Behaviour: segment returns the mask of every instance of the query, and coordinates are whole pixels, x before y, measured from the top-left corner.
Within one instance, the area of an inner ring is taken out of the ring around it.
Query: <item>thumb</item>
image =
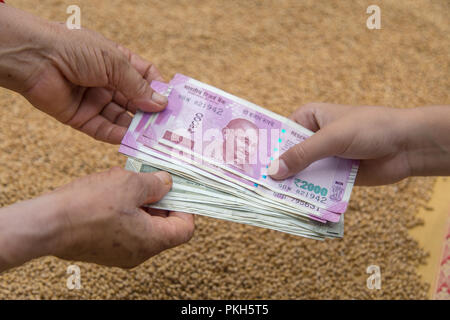
[[[170,190],[172,186],[172,179],[170,174],[163,171],[153,173],[140,173],[138,174],[144,188],[143,197],[140,196],[138,206],[143,206],[143,205],[156,202],[162,199]]]
[[[135,112],[139,109],[148,112],[157,112],[163,110],[167,104],[168,101],[166,97],[154,91],[144,77],[132,65],[125,55],[118,50],[118,54],[112,57],[115,61],[110,62],[109,65],[111,69],[108,73],[108,77],[109,85],[121,93],[127,98],[130,111]]]
[[[292,147],[284,153],[276,160],[272,162],[268,169],[268,173],[273,179],[280,180],[285,179],[295,174],[309,166],[312,163],[320,159],[340,154],[343,149],[339,137],[331,126],[321,129],[311,136],[302,142]]]

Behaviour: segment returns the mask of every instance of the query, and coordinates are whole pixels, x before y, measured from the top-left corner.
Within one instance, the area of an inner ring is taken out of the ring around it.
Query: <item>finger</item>
[[[119,126],[127,128],[129,127],[131,123],[133,118],[132,117],[128,112],[126,112],[122,114],[116,119],[115,124]]]
[[[194,220],[194,216],[190,214],[178,212],[170,212],[168,217],[164,218],[160,217],[152,217],[153,230],[156,234],[157,238],[161,240],[165,249],[174,247],[187,242],[192,238],[195,228]]]
[[[277,160],[273,161],[268,169],[268,174],[273,178],[278,180],[285,179],[295,174],[309,166],[312,163],[320,159],[341,154],[347,147],[341,131],[338,136],[335,125],[330,125],[318,131],[313,135],[302,142],[292,147],[280,156]]]
[[[128,109],[128,104],[129,102],[127,98],[119,91],[115,91],[112,100],[117,104],[121,106],[125,109]]]
[[[195,217],[193,214],[185,213],[181,212],[171,211],[170,213],[169,211],[169,216],[172,217],[177,217],[186,221],[189,223],[194,223]]]
[[[152,215],[150,216],[154,216],[167,217],[169,215],[169,211],[167,210],[158,209],[146,207],[148,214]]]
[[[140,109],[138,108],[134,105],[131,102],[124,94],[119,91],[115,90],[114,93],[112,100],[114,102],[125,109],[133,114],[134,114]]]
[[[356,178],[355,185],[364,186],[373,186],[384,185],[394,183],[407,178],[410,174],[405,165],[404,155],[394,154],[392,155],[388,155],[384,157],[376,159],[368,159],[360,161],[360,164],[358,170],[358,174]]]
[[[319,125],[316,120],[315,115],[314,108],[312,108],[310,104],[308,104],[300,107],[289,116],[289,120],[290,119],[296,122],[302,126],[314,132],[315,132],[320,129]]]
[[[68,125],[76,129],[79,129],[89,121],[99,114],[106,105],[111,101],[112,95],[112,91],[102,88],[90,88],[85,91],[79,106],[76,111],[66,123]]]
[[[372,165],[369,160],[363,160],[365,161],[360,161],[358,172],[355,182],[355,185],[360,186],[366,186],[379,185],[377,182],[382,179],[384,175],[380,174],[381,175],[376,175],[372,174],[375,172],[379,172],[379,168],[377,168]]]
[[[107,119],[100,115],[98,115],[86,122],[79,130],[89,135],[97,140],[105,142],[112,144],[120,144],[127,130],[127,127],[122,126],[112,123]]]
[[[117,124],[112,123],[110,120],[101,115],[109,105],[112,97],[112,91],[102,88],[89,88],[85,93],[77,111],[67,122],[68,125],[85,133],[98,140],[113,144],[119,144],[126,132],[126,125],[128,124],[126,116],[117,115],[117,109],[106,111],[109,118],[112,118],[115,113],[114,121],[117,121]]]
[[[144,59],[140,56],[127,48],[120,45],[118,45],[118,49],[127,56],[131,64],[141,75],[145,79],[150,83],[153,80],[164,81],[164,80],[161,74],[154,64]]]
[[[295,111],[290,117],[291,119],[314,132],[315,132],[332,122],[340,118],[348,115],[355,108],[354,106],[337,104],[325,103],[309,103],[302,106]]]
[[[130,51],[128,48],[118,45],[118,49],[128,58],[131,64],[139,73],[149,84],[154,80],[162,81],[163,83],[164,80],[156,66],[150,62],[144,59],[138,55]],[[128,103],[128,99],[119,91],[116,91],[113,100],[117,103],[122,106],[127,107]],[[132,107],[130,111],[135,112]]]
[[[172,178],[170,174],[163,171],[153,173],[139,173],[138,175],[141,180],[143,189],[142,196],[139,197],[137,205],[140,207],[146,204],[153,203],[158,201],[164,197],[170,190],[172,186]]]
[[[164,80],[154,65],[152,65],[146,69],[141,66],[148,62],[147,62],[138,56],[137,60],[138,59],[142,59],[140,63],[133,62],[133,58],[131,58],[131,63],[146,80],[150,84],[154,80],[156,80],[164,82]],[[129,102],[127,98],[119,91],[115,91],[114,94],[113,101],[134,113],[136,112],[135,108],[130,107],[128,106]]]
[[[112,123],[116,124],[123,127],[127,127],[131,124],[132,118],[124,108],[113,102],[111,102],[102,110],[101,115]]]
[[[152,90],[149,84],[139,72],[133,67],[128,59],[128,57],[118,50],[119,54],[106,55],[105,60],[110,59],[106,63],[109,85],[116,90],[121,92],[128,100],[127,108],[133,112],[139,109],[148,112],[157,112],[163,110],[167,104],[167,98],[164,96]]]

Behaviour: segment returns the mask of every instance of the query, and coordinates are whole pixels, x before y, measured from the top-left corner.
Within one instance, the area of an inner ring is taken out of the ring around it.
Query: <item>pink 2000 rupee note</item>
[[[331,212],[342,213],[346,210],[358,167],[357,161],[331,157],[317,161],[290,179],[279,181],[272,180],[267,174],[268,165],[283,152],[312,135],[313,133],[290,120],[215,88],[185,76],[177,74],[169,85],[156,82],[151,84],[159,92],[163,89],[171,91],[168,95],[169,103],[165,110],[152,116],[132,133],[133,139],[128,138],[124,143],[132,148],[143,131],[145,146],[163,151],[178,150],[177,155],[181,155],[187,161],[227,171],[250,182],[254,188],[267,188],[281,195],[295,198]],[[244,132],[245,135],[233,134],[233,130]],[[236,179],[238,184],[243,184],[242,179]]]
[[[262,196],[273,205],[280,210],[283,205],[285,210],[294,214],[302,214],[307,216],[312,219],[319,221],[323,223],[327,221],[334,222],[339,222],[341,219],[340,214],[323,209],[304,201],[274,192],[264,187],[255,187],[251,182],[246,180],[227,171],[207,163],[199,168],[184,160],[179,154],[172,152],[169,147],[164,147],[161,151],[144,145],[152,143],[141,133],[146,129],[152,118],[156,114],[138,112],[133,119],[119,150],[123,154],[139,159],[150,162],[156,158],[164,160],[170,163],[174,163],[189,170],[201,175],[213,180],[220,180],[222,184],[230,185],[237,190],[241,190],[241,195],[246,189]],[[154,86],[155,90],[161,89],[159,92],[165,92],[159,86]],[[241,182],[239,186],[236,181]]]
[[[252,199],[256,203],[266,204],[264,205],[271,207],[298,215],[304,215],[314,220],[324,223],[328,221],[333,222],[339,222],[341,219],[341,215],[316,207],[308,203],[304,203],[302,200],[286,197],[284,201],[263,193],[259,193],[259,195],[263,195],[267,200],[262,202],[260,199],[252,197],[248,198],[252,194],[244,189],[238,189],[234,184],[234,190],[241,198]],[[164,167],[167,167],[167,162],[177,164],[179,164],[178,171],[180,167],[184,167],[184,173],[186,169],[206,177],[213,181],[220,179],[221,183],[233,188],[233,184],[229,184],[229,181],[203,170],[199,170],[195,167],[191,165],[173,157],[167,157],[167,155],[161,152],[143,147],[138,143],[137,148],[132,148],[124,144],[121,145],[119,151],[124,154],[131,157],[145,161],[153,165],[158,166],[155,162],[165,161]],[[270,199],[275,200],[271,202],[266,202]],[[282,205],[288,203],[288,207]],[[270,189],[265,191],[271,193]],[[173,173],[178,173],[172,169]],[[262,189],[257,190],[261,191]]]

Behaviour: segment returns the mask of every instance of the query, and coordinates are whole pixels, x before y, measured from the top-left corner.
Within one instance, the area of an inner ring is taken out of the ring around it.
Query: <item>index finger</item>
[[[119,50],[123,52],[127,57],[131,64],[143,77],[149,83],[154,80],[165,82],[161,74],[154,64],[142,58],[142,57],[125,47],[118,45]]]
[[[117,47],[127,58],[131,65],[145,80],[149,85],[154,80],[165,82],[161,74],[155,65],[149,61],[144,59],[140,56],[127,48],[119,45]],[[119,91],[115,91],[113,99],[116,103],[122,106],[127,106],[128,100],[123,93]],[[135,111],[129,108],[130,113]]]
[[[155,216],[149,216],[150,222],[152,225],[153,236],[157,238],[165,249],[171,248],[185,243],[191,239],[193,235],[195,227],[194,220],[194,215],[186,213],[178,212],[170,212],[167,217]]]

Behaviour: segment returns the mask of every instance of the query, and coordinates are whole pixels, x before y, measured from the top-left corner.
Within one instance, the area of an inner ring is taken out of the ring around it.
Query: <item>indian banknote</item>
[[[122,142],[120,152],[142,161],[149,167],[168,171],[184,180],[172,192],[158,204],[162,208],[208,215],[208,208],[214,208],[215,212],[209,215],[225,217],[229,220],[272,228],[280,231],[300,228],[300,233],[315,237],[340,237],[343,231],[343,214],[346,210],[358,168],[358,161],[332,157],[317,161],[293,177],[283,181],[272,180],[266,173],[270,163],[286,150],[311,136],[312,132],[290,120],[223,91],[178,73],[168,84],[152,81],[152,88],[168,97],[169,103],[164,111],[154,114],[137,112]],[[319,232],[316,223],[322,227]],[[199,189],[199,185],[207,189]],[[188,183],[198,184],[193,186]]]
[[[321,223],[313,220],[301,218],[296,215],[287,213],[277,209],[260,204],[256,202],[250,202],[222,191],[207,187],[201,184],[172,172],[173,182],[173,186],[170,192],[159,202],[149,205],[152,208],[192,213],[239,223],[248,224],[254,226],[266,228],[319,240],[326,238],[338,238],[343,236],[343,214],[339,223]],[[161,170],[162,168],[156,167],[138,159],[128,158],[126,165],[127,170],[138,172],[152,172]]]
[[[264,187],[279,194],[305,201],[325,210],[338,213],[345,212],[358,169],[358,161],[332,157],[317,161],[295,176],[282,182],[271,179],[266,173],[271,162],[283,152],[312,135],[313,133],[290,120],[215,88],[179,74],[167,85],[155,82],[154,86],[160,89],[170,90],[168,107],[160,113],[144,115],[141,119],[135,118],[135,132],[129,132],[122,143],[134,148],[137,135],[143,146],[178,157],[204,169],[205,165],[213,172],[224,178],[251,189]],[[141,147],[141,152],[147,150]]]

